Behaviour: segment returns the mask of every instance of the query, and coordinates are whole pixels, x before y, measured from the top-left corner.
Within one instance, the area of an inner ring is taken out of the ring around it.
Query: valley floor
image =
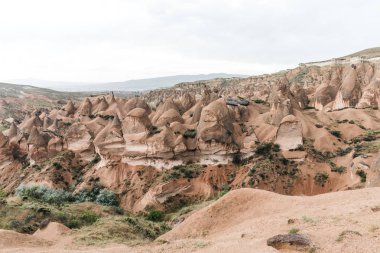
[[[37,237],[4,230],[0,230],[0,252],[55,252],[132,252],[137,253],[148,252],[171,252],[175,253],[186,252],[260,252],[298,252],[291,249],[283,249],[279,251],[267,245],[267,239],[278,234],[299,233],[307,236],[311,239],[313,246],[307,252],[377,252],[380,248],[380,187],[330,193],[313,196],[286,196],[266,191],[246,188],[232,191],[213,203],[194,213],[167,233],[150,243],[133,246],[119,245],[109,245],[93,247],[85,247],[73,246],[72,242],[76,236],[75,231],[68,235],[55,238],[51,236],[52,242]]]

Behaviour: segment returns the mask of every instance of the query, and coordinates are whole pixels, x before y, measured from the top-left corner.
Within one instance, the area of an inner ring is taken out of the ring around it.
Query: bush
[[[195,129],[189,129],[184,132],[183,136],[185,139],[190,138],[195,138],[197,134],[197,130]]]
[[[16,188],[16,195],[22,198],[27,198],[60,206],[65,203],[72,202],[85,202],[87,201],[92,202],[96,202],[99,204],[107,206],[118,206],[118,200],[115,194],[111,191],[105,190],[107,189],[102,189],[98,186],[94,187],[91,191],[83,190],[77,195],[73,195],[72,193],[65,191],[61,189],[52,189],[45,186],[35,185],[24,185],[22,184]]]
[[[331,162],[330,163],[330,167],[332,172],[337,172],[341,174],[345,172],[346,172],[346,167],[342,166],[337,166],[335,163]]]
[[[353,148],[352,147],[348,147],[345,149],[338,148],[336,155],[337,153],[337,156],[344,156],[352,151]]]
[[[99,154],[96,154],[94,158],[90,161],[90,165],[91,167],[101,161],[101,158]]]
[[[341,138],[341,132],[337,130],[330,130],[330,133],[336,137],[339,138]]]
[[[320,124],[316,124],[314,125],[318,128],[322,128],[324,126]]]
[[[22,184],[16,188],[16,195],[23,198],[28,198],[39,201],[45,202],[50,204],[54,204],[59,206],[66,202],[71,202],[75,201],[75,199],[72,195],[72,194],[61,189],[55,190],[56,189],[51,189],[45,186],[33,185],[24,185]]]
[[[361,178],[361,182],[363,183],[366,182],[366,176],[367,176],[366,172],[362,170],[358,170],[356,173],[356,175],[357,175]]]
[[[236,165],[240,165],[242,162],[241,154],[239,153],[235,153],[234,155],[233,153],[232,162],[232,163]]]
[[[151,221],[157,222],[162,220],[164,215],[163,214],[161,211],[156,210],[152,209],[148,214],[146,218]]]
[[[118,200],[114,192],[106,190],[107,189],[102,189],[99,193],[99,194],[96,198],[96,202],[102,205],[107,206],[118,206],[119,204]]]
[[[79,218],[80,218],[80,220],[87,224],[91,224],[95,223],[98,219],[99,217],[94,213],[90,211],[86,210],[85,212],[81,214]]]
[[[267,103],[263,100],[259,99],[255,99],[254,102],[257,104],[264,104]]]
[[[161,130],[160,130],[155,126],[151,125],[153,126],[151,126],[148,128],[148,132],[149,136],[151,136],[157,134],[161,132]]]
[[[329,175],[325,172],[317,172],[314,178],[315,183],[320,186],[324,187],[324,186],[327,181],[329,177]]]
[[[267,143],[260,144],[256,149],[255,152],[256,155],[267,155],[271,153],[271,151],[278,152],[280,151],[280,146],[278,144],[274,144],[269,142]]]

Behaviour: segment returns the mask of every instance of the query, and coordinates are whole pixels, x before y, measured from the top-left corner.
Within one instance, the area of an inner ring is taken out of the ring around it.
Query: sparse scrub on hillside
[[[262,156],[269,155],[272,151],[275,152],[279,152],[280,150],[280,146],[278,144],[274,144],[270,142],[266,142],[268,143],[263,143],[257,146],[255,152],[256,155],[264,155]]]
[[[338,166],[334,163],[330,161],[329,164],[332,172],[336,172],[341,174],[346,172],[346,167],[342,166]]]
[[[336,154],[338,156],[344,156],[350,153],[353,149],[352,147],[348,147],[344,149],[340,148],[337,149]]]
[[[163,179],[164,181],[168,181],[177,179],[182,178],[188,178],[188,179],[197,177],[199,174],[201,170],[201,166],[198,164],[190,164],[188,165],[177,165],[170,169],[165,171],[163,175]]]

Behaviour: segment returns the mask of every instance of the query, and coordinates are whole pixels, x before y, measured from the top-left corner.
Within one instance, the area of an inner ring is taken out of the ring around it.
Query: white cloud
[[[369,47],[377,46],[380,40],[380,35],[375,28],[380,22],[378,12],[380,5],[377,1],[327,0],[262,0],[258,1],[240,0],[185,0],[181,1],[169,0],[145,0],[133,1],[109,0],[0,0],[0,80],[32,77],[44,79],[72,81],[119,81],[128,79],[177,74],[190,74],[218,72],[253,74],[276,71],[288,67],[294,66],[300,62],[336,57]]]

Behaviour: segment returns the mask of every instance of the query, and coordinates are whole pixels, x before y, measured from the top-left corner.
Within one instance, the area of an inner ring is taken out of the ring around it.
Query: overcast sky
[[[380,46],[380,1],[358,0],[191,0],[122,0],[0,0],[0,80],[6,80],[24,78],[36,78],[49,80],[93,82],[120,81],[129,79],[181,74],[194,74],[219,72],[249,74],[267,73],[295,66],[300,62],[327,59],[344,55],[370,47]]]

